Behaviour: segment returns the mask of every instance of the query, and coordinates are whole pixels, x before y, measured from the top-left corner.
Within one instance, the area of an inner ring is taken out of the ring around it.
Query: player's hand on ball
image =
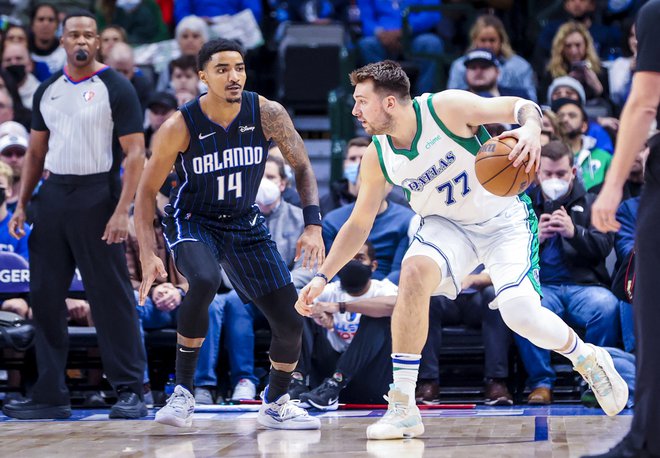
[[[326,285],[325,280],[319,277],[314,277],[300,292],[295,307],[296,311],[303,316],[310,317],[313,311],[312,305],[314,301],[323,291]]]
[[[321,266],[325,258],[325,247],[322,237],[321,226],[313,225],[307,225],[297,242],[296,247],[295,262],[303,255],[302,267],[311,269]]]
[[[508,159],[513,161],[513,166],[517,168],[528,157],[530,157],[524,172],[528,173],[533,170],[537,172],[540,165],[540,154],[541,150],[540,135],[540,127],[532,123],[510,131],[506,131],[495,138],[515,137],[518,141],[516,145],[509,154]]]

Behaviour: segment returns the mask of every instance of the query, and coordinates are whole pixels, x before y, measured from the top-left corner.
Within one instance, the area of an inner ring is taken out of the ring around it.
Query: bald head
[[[108,65],[120,73],[122,73],[128,80],[132,79],[134,72],[134,56],[132,48],[127,43],[119,42],[114,44],[105,60]]]

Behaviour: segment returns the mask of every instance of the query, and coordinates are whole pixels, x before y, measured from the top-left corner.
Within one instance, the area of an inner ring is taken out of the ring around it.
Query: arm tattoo
[[[538,110],[533,104],[528,103],[521,106],[516,114],[518,120],[520,125],[525,125],[529,120],[533,121],[537,123],[539,127],[543,127],[541,116]]]
[[[274,140],[282,152],[283,156],[295,171],[296,185],[303,206],[319,204],[317,184],[313,170],[302,139],[294,127],[290,117],[284,108],[279,103],[262,99],[260,104],[262,128],[266,138]]]

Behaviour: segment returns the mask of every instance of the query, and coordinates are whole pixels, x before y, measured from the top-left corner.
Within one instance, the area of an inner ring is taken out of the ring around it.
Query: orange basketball
[[[525,169],[528,163],[527,159],[517,168],[513,168],[513,161],[508,160],[508,156],[517,143],[517,139],[510,137],[496,139],[490,139],[482,145],[476,157],[475,170],[477,178],[484,188],[494,195],[505,197],[518,195],[527,189],[535,178],[535,169],[526,174]]]

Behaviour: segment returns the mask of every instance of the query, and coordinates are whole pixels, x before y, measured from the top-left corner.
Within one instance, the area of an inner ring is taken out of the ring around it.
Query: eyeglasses
[[[7,158],[15,157],[17,158],[21,158],[26,155],[26,150],[22,148],[7,148],[1,152],[0,153],[1,156]]]

